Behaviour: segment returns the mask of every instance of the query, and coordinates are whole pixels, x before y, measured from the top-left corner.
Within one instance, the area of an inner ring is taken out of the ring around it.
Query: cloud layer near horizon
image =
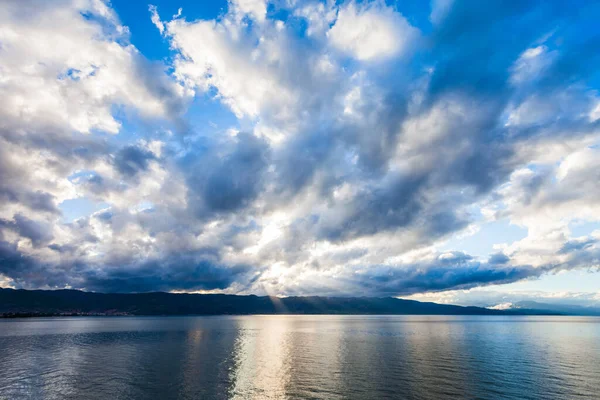
[[[98,0],[25,1],[0,3],[0,209],[0,284],[26,288],[72,288],[110,292],[215,290],[236,293],[347,295],[402,295],[472,288],[531,279],[562,270],[597,268],[600,264],[600,230],[578,238],[571,233],[572,223],[600,221],[600,98],[596,90],[600,60],[600,35],[596,26],[600,8],[592,1],[564,7],[562,2],[418,2],[421,12],[413,15],[381,2],[235,1],[215,20],[187,20],[185,11],[166,19],[154,5],[147,14],[173,52],[167,61],[151,62],[129,41],[129,32],[109,4]],[[443,247],[452,238],[475,235],[480,225],[505,219],[528,230],[525,238],[498,246],[484,259]],[[208,98],[231,111],[240,124],[208,134],[191,121],[197,98]],[[78,198],[104,206],[101,210],[66,222],[63,202]],[[142,128],[138,135],[125,134],[134,119]]]

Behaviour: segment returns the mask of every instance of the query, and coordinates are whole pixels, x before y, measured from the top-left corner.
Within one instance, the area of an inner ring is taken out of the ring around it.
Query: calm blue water
[[[511,399],[551,399],[600,398],[600,319],[583,317],[383,316],[244,316],[240,317],[163,317],[61,318],[13,320],[0,320],[0,399],[360,399],[444,399],[448,398]]]

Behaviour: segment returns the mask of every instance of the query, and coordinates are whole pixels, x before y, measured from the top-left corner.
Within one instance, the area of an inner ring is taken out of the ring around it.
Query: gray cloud
[[[321,229],[319,235],[330,240],[360,236],[371,235],[384,230],[406,226],[419,216],[423,206],[419,197],[419,192],[424,180],[418,176],[412,176],[404,177],[400,176],[393,178],[391,183],[380,188],[367,188],[352,199],[347,207],[348,213],[340,218],[333,216],[332,220],[320,222]],[[334,210],[344,210],[344,205],[334,205]]]
[[[566,242],[561,248],[559,252],[563,254],[567,254],[572,252],[577,251],[583,250],[589,248],[593,245],[599,241],[593,238],[587,238],[583,240],[571,240]]]
[[[0,200],[1,204],[16,203],[22,204],[33,210],[38,210],[51,213],[59,213],[56,203],[55,197],[51,194],[34,188],[29,188],[24,184],[27,178],[27,174],[20,170],[19,166],[10,162],[10,159],[3,149],[0,148]]]
[[[0,241],[0,273],[11,278],[19,287],[28,288],[44,287],[53,288],[60,288],[66,285],[76,288],[94,291],[125,292],[145,292],[152,291],[225,289],[237,280],[250,279],[252,271],[249,266],[242,265],[224,266],[213,260],[210,254],[198,254],[174,255],[161,260],[149,260],[136,264],[115,266],[105,265],[83,264],[79,262],[62,264],[42,263],[21,253],[16,246],[4,241]]]
[[[268,164],[269,150],[268,145],[263,141],[247,133],[239,133],[233,142],[227,145],[224,153],[221,149],[211,148],[198,156],[190,155],[182,161],[181,167],[186,175],[186,179],[189,190],[189,203],[200,217],[208,213],[223,213],[232,212],[251,205],[252,201],[259,195],[263,184],[263,175]]]
[[[114,162],[117,170],[123,175],[131,177],[135,175],[140,171],[145,171],[148,167],[149,161],[155,159],[154,153],[136,146],[130,146],[132,145],[121,148],[115,155]]]
[[[13,221],[0,220],[0,227],[8,228],[13,230],[21,236],[30,239],[35,248],[52,240],[53,236],[49,225],[32,220],[21,214],[16,214]]]
[[[407,295],[416,293],[463,289],[494,284],[505,284],[528,278],[537,277],[546,272],[546,269],[536,269],[526,266],[499,267],[475,262],[456,264],[441,263],[437,265],[429,265],[423,264],[403,267],[402,269],[388,268],[378,268],[375,274],[362,277],[360,281],[351,282],[371,295]]]
[[[216,264],[209,260],[198,260],[191,255],[179,256],[175,255],[164,260],[150,260],[138,265],[122,266],[117,268],[107,267],[89,270],[82,276],[84,280],[81,284],[85,289],[95,291],[124,292],[137,292],[183,290],[189,291],[200,290],[225,289],[235,281],[248,279],[251,267],[242,265],[227,266]]]

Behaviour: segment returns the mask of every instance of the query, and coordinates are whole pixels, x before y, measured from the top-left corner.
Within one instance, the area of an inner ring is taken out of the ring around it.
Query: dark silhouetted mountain
[[[0,314],[4,316],[75,315],[221,315],[234,314],[238,315],[259,314],[384,314],[443,315],[504,315],[537,313],[519,309],[504,311],[475,307],[465,307],[391,298],[351,297],[287,297],[283,298],[251,295],[246,296],[218,294],[176,294],[159,292],[128,294],[96,293],[73,290],[26,290],[0,289]],[[544,315],[548,312],[538,312]]]

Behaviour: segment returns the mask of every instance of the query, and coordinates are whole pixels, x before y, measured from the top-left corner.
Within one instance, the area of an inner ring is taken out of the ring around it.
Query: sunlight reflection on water
[[[75,318],[0,320],[0,399],[107,399],[181,398],[186,399],[362,399],[385,398],[428,399],[459,398],[509,398],[532,399],[555,398],[595,398],[600,391],[600,318],[582,317],[385,316],[242,316],[238,317],[165,317]]]

